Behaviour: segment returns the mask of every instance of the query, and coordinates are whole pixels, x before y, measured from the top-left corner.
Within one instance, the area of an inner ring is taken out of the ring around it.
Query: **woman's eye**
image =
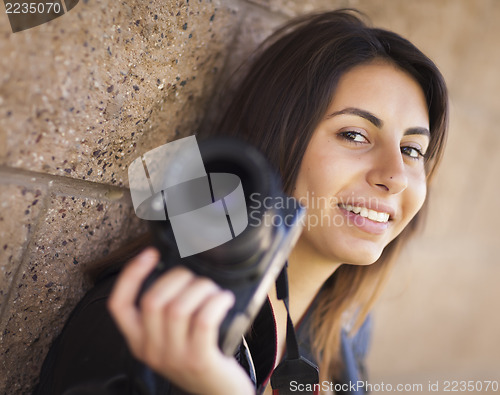
[[[347,131],[339,133],[339,137],[340,136],[344,139],[354,143],[365,143],[369,141],[364,136],[364,135],[359,132],[351,131]]]
[[[408,146],[401,148],[401,152],[409,157],[413,159],[419,159],[424,157],[423,153],[418,149],[414,147]]]

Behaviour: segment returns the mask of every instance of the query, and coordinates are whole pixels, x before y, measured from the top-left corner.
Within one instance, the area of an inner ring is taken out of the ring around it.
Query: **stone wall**
[[[488,313],[498,307],[500,296],[491,279],[499,278],[497,234],[493,225],[498,219],[498,210],[482,211],[497,191],[499,134],[495,132],[498,102],[500,57],[495,40],[499,33],[500,6],[495,0],[458,0],[407,2],[400,0],[230,0],[128,1],[82,0],[70,13],[43,25],[13,34],[4,11],[0,15],[0,393],[28,393],[33,386],[50,343],[59,332],[69,312],[90,285],[88,275],[97,260],[143,232],[145,227],[134,216],[127,187],[127,167],[134,158],[172,139],[194,133],[205,119],[210,119],[207,109],[227,76],[264,37],[286,19],[309,11],[350,6],[364,10],[376,25],[391,28],[411,39],[437,61],[451,86],[453,110],[451,146],[434,193],[435,207],[427,231],[401,261],[416,261],[417,269],[400,269],[389,289],[400,293],[398,285],[416,273],[422,293],[412,293],[380,308],[371,360],[375,379],[388,377],[401,379],[416,371],[422,378],[430,368],[434,375],[447,370],[473,368],[486,374],[482,366],[499,365],[499,342],[489,347],[474,338],[489,338],[500,330],[500,323]],[[421,311],[416,332],[414,315],[409,314],[401,324],[398,314],[409,309]],[[428,363],[440,349],[446,354],[433,365]],[[445,348],[432,337],[437,330],[438,339],[448,334]],[[404,366],[396,361],[399,349],[406,353]],[[475,214],[463,220],[464,206]],[[467,332],[455,328],[468,321]],[[464,352],[463,344],[474,341]],[[443,320],[443,311],[453,319]],[[426,336],[422,347],[420,333]]]
[[[144,227],[134,214],[128,191],[127,170],[129,163],[143,153],[177,137],[192,134],[200,125],[212,96],[216,93],[218,84],[227,72],[226,65],[233,55],[232,46],[245,44],[238,52],[240,58],[268,33],[273,25],[284,19],[280,14],[271,18],[266,10],[250,3],[234,1],[136,1],[120,2],[84,0],[68,14],[35,28],[12,34],[5,13],[0,16],[0,127],[2,139],[0,146],[0,217],[1,235],[0,262],[1,340],[0,393],[26,393],[32,387],[50,343],[60,330],[69,313],[89,285],[88,273],[98,259],[144,232]]]

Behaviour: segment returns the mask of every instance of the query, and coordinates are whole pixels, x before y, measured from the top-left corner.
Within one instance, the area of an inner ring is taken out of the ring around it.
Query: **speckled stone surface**
[[[144,232],[144,226],[133,213],[129,199],[127,195],[110,200],[96,192],[96,198],[83,197],[70,192],[79,192],[75,189],[64,194],[55,194],[47,200],[48,208],[40,222],[37,234],[33,239],[26,252],[25,264],[11,290],[8,307],[4,314],[4,324],[0,354],[3,363],[0,367],[2,377],[8,377],[0,385],[0,393],[27,393],[32,387],[49,346],[62,327],[67,316],[89,286],[88,279],[85,275],[92,263],[118,247],[123,242],[124,236],[131,238]]]
[[[8,23],[0,24],[0,129],[4,132],[0,163],[9,166],[117,185],[127,185],[126,166],[140,154],[181,134],[190,134],[195,130],[225,58],[225,50],[233,40],[237,23],[234,9],[216,0],[168,2],[160,1],[143,2],[138,0],[122,3],[89,0],[83,1],[69,13],[46,24],[13,34]]]
[[[210,129],[219,111],[227,105],[232,96],[232,93],[237,86],[247,67],[246,66],[251,64],[256,47],[279,26],[288,20],[285,16],[278,14],[272,14],[253,4],[240,3],[237,8],[238,12],[246,16],[241,20],[235,40],[228,51],[222,75],[218,81],[217,89],[214,90],[214,99],[210,102],[201,128]]]
[[[93,262],[146,229],[133,212],[128,194],[127,167],[136,157],[175,138],[194,133],[202,121],[229,59],[237,59],[230,51],[241,29],[240,22],[249,9],[245,1],[207,0],[164,2],[159,0],[144,2],[138,0],[124,3],[88,0],[82,1],[72,11],[46,24],[13,34],[4,13],[0,13],[0,175],[2,181],[0,216],[2,237],[0,291],[1,308],[0,325],[0,393],[29,393],[36,381],[41,365],[51,342],[59,332],[70,311],[89,286],[86,271],[93,267]],[[236,57],[252,48],[260,38],[256,35],[237,45],[244,48]]]
[[[44,186],[27,186],[11,184],[0,182],[0,239],[1,243],[0,248],[0,315],[7,305],[7,297],[10,285],[22,260],[25,249],[35,228],[40,210],[44,203],[44,199],[46,195]],[[0,339],[3,337],[0,332]]]
[[[289,17],[294,17],[302,14],[324,10],[329,10],[337,8],[341,8],[351,6],[351,7],[359,2],[355,0],[309,0],[305,1],[287,0],[249,0],[249,2],[256,4],[276,13],[280,13]]]

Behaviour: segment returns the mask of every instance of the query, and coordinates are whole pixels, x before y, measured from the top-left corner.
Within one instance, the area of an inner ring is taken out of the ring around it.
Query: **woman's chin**
[[[353,250],[347,251],[340,257],[342,262],[353,265],[365,266],[370,265],[374,263],[379,259],[381,255],[383,250],[379,248],[374,248],[370,249],[363,249]]]

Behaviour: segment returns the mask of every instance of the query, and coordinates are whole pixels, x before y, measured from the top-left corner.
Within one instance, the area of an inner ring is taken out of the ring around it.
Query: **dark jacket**
[[[82,395],[86,394],[99,395],[109,394],[118,395],[175,395],[184,393],[171,387],[170,383],[133,357],[129,351],[125,341],[108,312],[106,302],[118,274],[116,269],[104,277],[84,296],[70,316],[62,332],[53,344],[43,365],[39,384],[34,393],[38,395]],[[271,374],[276,353],[274,320],[272,310],[269,303],[265,303],[253,324],[251,330],[237,351],[235,357],[247,372],[256,385],[258,394],[262,391]],[[370,323],[368,319],[352,339],[342,332],[342,352],[345,368],[339,384],[343,382],[346,389],[352,383],[365,379],[363,364],[369,341]],[[310,311],[308,311],[296,329],[300,352],[306,358],[314,363],[309,334]],[[363,391],[356,392],[351,390],[343,393],[363,394]]]

